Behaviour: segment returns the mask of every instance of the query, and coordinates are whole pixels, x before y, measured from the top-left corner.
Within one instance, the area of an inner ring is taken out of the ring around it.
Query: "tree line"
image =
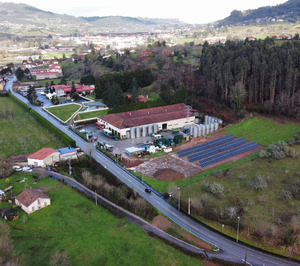
[[[274,112],[277,114],[285,114],[300,118],[300,115],[300,45],[300,41],[291,41],[285,42],[280,46],[275,44],[272,39],[267,38],[266,40],[240,42],[228,41],[222,46],[210,46],[205,42],[200,61],[200,71],[201,81],[196,90],[197,95],[207,97],[225,103],[238,110],[242,109],[245,103],[252,104],[260,104],[266,112]]]

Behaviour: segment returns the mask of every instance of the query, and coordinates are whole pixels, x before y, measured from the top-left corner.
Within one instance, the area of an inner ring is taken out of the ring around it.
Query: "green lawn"
[[[296,133],[300,131],[300,125],[290,124],[287,125],[283,124],[279,124],[268,119],[258,118],[253,118],[241,123],[233,126],[226,129],[226,134],[231,134],[236,137],[243,137],[248,141],[252,141],[262,145],[268,145],[282,141],[289,141]]]
[[[21,107],[9,98],[0,98],[0,158],[18,155],[21,154],[30,154],[35,152],[42,148],[47,147],[56,149],[64,146],[63,142],[52,133],[48,129],[44,127],[27,112]]]
[[[99,116],[104,116],[108,114],[108,110],[101,110],[97,111],[89,112],[78,114],[75,119],[76,120],[82,120],[92,118],[97,118]]]
[[[24,254],[29,265],[48,265],[49,257],[59,251],[64,251],[69,255],[72,261],[72,265],[202,265],[201,261],[186,255],[158,240],[149,236],[148,233],[138,226],[130,223],[125,219],[116,217],[108,211],[68,187],[54,180],[46,178],[34,185],[30,175],[18,174],[13,177],[14,193],[19,193],[25,188],[26,184],[19,185],[15,180],[19,180],[26,176],[28,179],[27,187],[38,187],[47,190],[47,194],[51,196],[52,205],[35,213],[28,215],[18,208],[20,218],[16,221],[9,223],[12,228],[12,237],[15,248],[18,254]],[[8,204],[0,202],[0,207],[6,207]],[[0,180],[0,188],[4,181]]]
[[[70,120],[71,116],[81,108],[81,106],[77,104],[69,104],[67,105],[59,106],[50,108],[46,108],[46,110],[47,110],[59,118],[63,121],[66,122],[69,118]]]
[[[206,197],[213,205],[210,207],[218,209],[218,213],[225,212],[231,207],[235,206],[244,210],[241,216],[241,226],[245,229],[241,236],[246,240],[247,232],[247,228],[254,229],[266,227],[281,231],[289,230],[291,226],[291,220],[286,220],[282,223],[277,222],[284,217],[288,217],[289,214],[294,215],[299,214],[300,198],[293,198],[289,200],[283,199],[281,195],[282,191],[292,189],[299,178],[300,166],[300,155],[294,158],[287,158],[279,160],[257,159],[230,170],[230,176],[212,177],[206,179],[196,184],[186,187],[181,190],[181,197],[184,202],[191,198],[192,202],[200,201],[201,197]],[[207,183],[211,184],[215,182],[221,184],[224,188],[224,198],[220,199],[209,193],[203,189],[203,184]],[[258,176],[269,177],[268,187],[259,191],[254,191],[249,185],[250,180]],[[288,256],[289,254],[288,250],[283,248],[275,248],[271,245],[265,243],[264,247]],[[251,238],[252,242],[256,245],[261,245],[261,239]],[[227,233],[234,235],[232,227],[227,226]],[[300,145],[292,147],[300,153]],[[214,223],[215,227],[221,228],[220,224]]]

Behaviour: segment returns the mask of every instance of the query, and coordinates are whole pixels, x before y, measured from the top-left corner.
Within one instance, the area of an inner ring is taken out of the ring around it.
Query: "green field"
[[[42,148],[47,147],[56,149],[64,146],[63,142],[52,133],[48,129],[44,127],[27,112],[21,107],[9,98],[5,97],[6,98],[0,98],[0,148],[0,158],[18,155],[21,154],[30,154],[35,152]]]
[[[276,143],[280,141],[289,141],[294,137],[296,133],[300,131],[300,126],[295,124],[289,124],[287,125],[283,124],[279,124],[273,121],[268,119],[258,118],[253,118],[246,121],[228,128],[226,131],[227,134],[231,134],[236,137],[245,138],[247,141],[256,142],[261,145],[268,145]]]
[[[80,110],[81,106],[77,104],[70,104],[66,105],[49,108],[45,108],[54,115],[61,119],[61,120],[65,122],[71,118],[73,114],[79,110]]]
[[[181,189],[181,196],[182,200],[187,202],[189,197],[194,203],[204,198],[211,203],[210,208],[218,209],[218,213],[225,213],[232,207],[238,210],[242,208],[244,211],[241,215],[241,225],[245,232],[241,234],[246,239],[247,228],[253,230],[265,228],[266,232],[271,228],[275,231],[282,231],[291,230],[291,217],[295,215],[299,214],[300,198],[293,198],[289,200],[282,198],[282,191],[292,189],[296,182],[300,180],[300,155],[294,158],[288,158],[277,160],[261,159],[257,159],[230,170],[230,174],[226,176],[221,175],[208,178],[203,181],[185,188]],[[224,187],[224,198],[218,198],[204,189],[204,184],[211,184],[216,182]],[[269,180],[266,189],[254,190],[249,184],[256,176],[261,176]],[[288,250],[274,249],[270,246],[271,249],[287,256],[289,255]],[[290,214],[290,218],[282,224],[278,224],[278,220],[288,217]],[[260,245],[261,239],[252,238],[253,241],[257,240],[256,245]],[[294,146],[293,148],[300,153],[300,146]],[[234,230],[228,225],[228,233]],[[237,212],[232,219],[237,219]]]
[[[51,196],[52,205],[35,213],[28,215],[18,208],[20,218],[16,221],[9,223],[12,228],[12,238],[17,254],[24,254],[29,265],[48,265],[49,257],[57,252],[66,252],[69,256],[71,260],[71,265],[202,265],[200,260],[190,257],[180,252],[174,248],[156,239],[149,236],[148,233],[138,226],[130,223],[126,220],[115,216],[103,208],[95,205],[95,203],[66,186],[54,180],[46,178],[34,185],[30,175],[16,174],[13,178],[14,193],[19,193],[26,187],[37,187],[46,190],[47,194]],[[24,176],[28,177],[27,184],[18,184],[15,180],[21,180]],[[7,207],[9,204],[0,202],[0,207]],[[0,180],[0,187],[2,188],[4,180]]]
[[[108,114],[108,110],[101,110],[97,111],[89,112],[78,114],[75,119],[76,120],[82,120],[92,118],[97,118],[99,116],[104,116]]]

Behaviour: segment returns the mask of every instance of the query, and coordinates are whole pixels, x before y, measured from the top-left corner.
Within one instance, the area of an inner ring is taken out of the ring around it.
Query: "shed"
[[[63,148],[58,150],[58,151],[60,154],[60,160],[78,159],[76,158],[78,158],[77,154],[77,150],[76,149],[71,147],[66,147],[68,148]]]
[[[145,151],[145,148],[131,147],[125,149],[125,153],[129,155],[129,156],[133,156],[136,152],[137,153]]]
[[[51,165],[52,165],[56,162],[59,162],[59,152],[51,148],[45,148],[31,155],[27,158],[28,164],[36,167],[45,167]]]

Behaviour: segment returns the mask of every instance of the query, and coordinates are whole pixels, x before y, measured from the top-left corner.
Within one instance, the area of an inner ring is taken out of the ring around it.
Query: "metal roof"
[[[60,154],[75,153],[74,152],[76,153],[77,152],[76,149],[67,147],[68,148],[64,148],[57,150],[61,153]]]

